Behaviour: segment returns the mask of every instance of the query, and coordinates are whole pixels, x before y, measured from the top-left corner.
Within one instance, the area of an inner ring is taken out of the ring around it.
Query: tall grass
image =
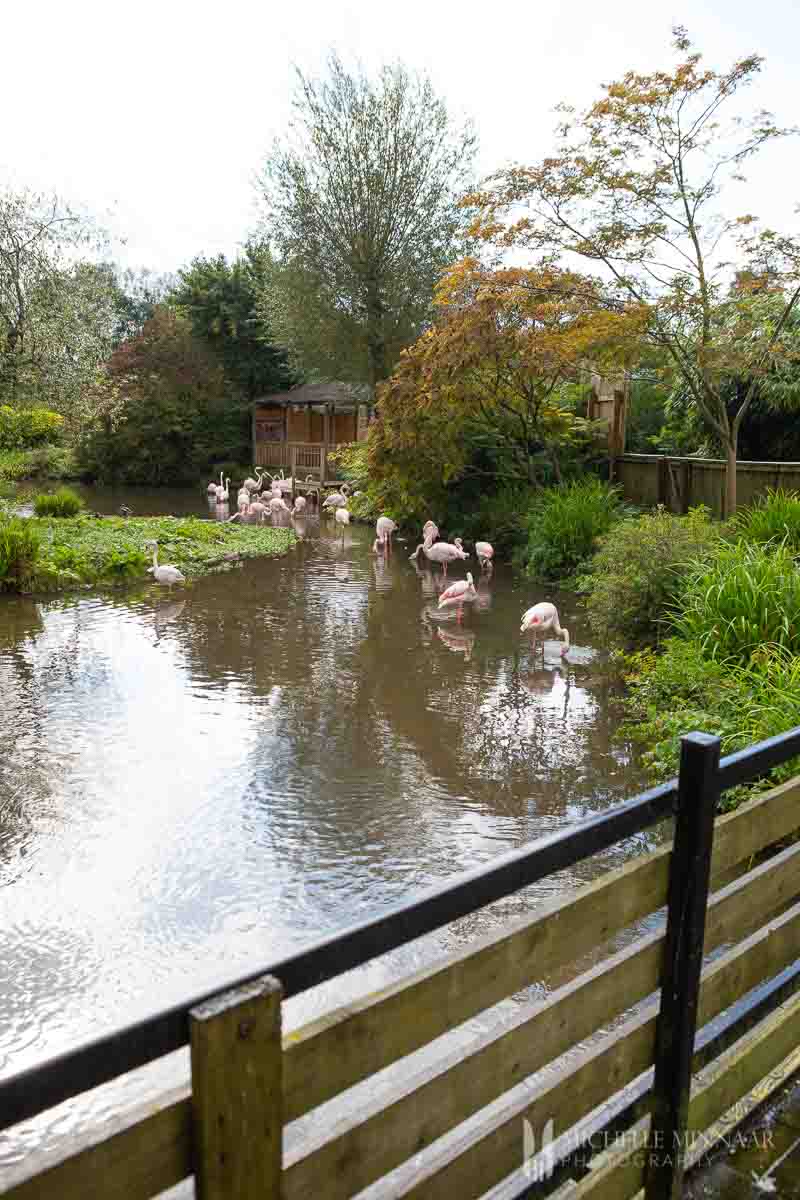
[[[25,591],[31,585],[40,548],[40,539],[36,530],[30,521],[17,518],[0,520],[0,590],[9,591]]]
[[[527,572],[533,578],[550,579],[571,574],[588,560],[597,542],[625,512],[617,489],[593,476],[563,486],[546,489],[540,493],[529,510],[527,521],[528,539],[521,555]]]
[[[800,653],[800,576],[791,553],[785,545],[766,547],[739,542],[721,548],[711,560],[697,565],[690,574],[680,600],[672,615],[672,624],[682,636],[697,643],[706,657],[718,660],[731,659],[746,664],[755,650],[765,646],[779,647],[794,654]]]
[[[761,544],[785,541],[794,551],[800,551],[800,493],[778,488],[767,492],[764,496],[758,498],[752,506],[739,512],[733,520],[733,529],[744,541]]]
[[[42,493],[36,496],[34,502],[34,508],[37,516],[44,517],[72,517],[78,514],[83,508],[83,500],[74,492],[70,488],[62,487],[52,494]]]

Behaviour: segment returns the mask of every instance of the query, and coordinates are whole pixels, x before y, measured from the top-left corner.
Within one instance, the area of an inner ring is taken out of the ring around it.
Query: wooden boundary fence
[[[76,1200],[91,1195],[146,1200],[191,1177],[200,1200],[345,1200],[370,1186],[375,1197],[451,1198],[539,1196],[677,1200],[685,1170],[738,1119],[800,1068],[800,847],[800,778],[772,790],[714,822],[719,793],[800,754],[799,729],[720,760],[718,739],[700,733],[684,737],[679,779],[466,874],[409,903],[238,980],[222,992],[198,997],[0,1081],[0,1129],[5,1129],[189,1043],[192,1083],[114,1117],[86,1135],[0,1171],[0,1193],[18,1200]],[[673,816],[672,842],[390,985],[281,1037],[281,1002]],[[492,1007],[568,964],[600,951],[602,959],[541,999],[525,998],[502,1016]],[[394,1063],[394,1083],[370,1087],[350,1106],[340,1103],[338,1115],[304,1123],[300,1136],[284,1139],[285,1127]],[[480,1013],[481,1029],[466,1046],[438,1052],[431,1043]],[[621,933],[662,909],[667,916],[621,949]],[[575,1156],[595,1146],[595,1132],[624,1131],[586,1163]],[[550,1127],[557,1139],[543,1149],[534,1139]],[[423,1066],[400,1061],[425,1046]],[[545,1067],[551,1068],[536,1089],[525,1081]]]
[[[614,477],[622,487],[624,497],[633,503],[647,507],[661,504],[674,513],[686,513],[690,507],[705,505],[718,517],[724,516],[725,464],[723,460],[715,460],[639,454],[623,454],[614,459]],[[800,462],[753,462],[740,460],[737,464],[738,505],[743,508],[771,488],[782,487],[791,490],[800,490]]]

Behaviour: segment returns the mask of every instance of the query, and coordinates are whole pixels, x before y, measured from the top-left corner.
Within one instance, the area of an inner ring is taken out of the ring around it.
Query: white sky
[[[512,161],[533,161],[549,150],[557,101],[582,104],[596,97],[599,83],[619,77],[629,66],[646,71],[669,62],[670,26],[683,22],[712,67],[754,51],[764,54],[768,64],[749,98],[787,124],[800,123],[796,51],[800,40],[800,0],[692,0],[679,6],[675,0],[620,0],[610,5],[594,0],[457,0],[348,0],[302,0],[281,4],[235,0],[143,0],[122,4],[101,0],[7,0],[2,16],[3,66],[0,75],[0,180],[52,189],[94,212],[125,242],[115,256],[128,265],[173,271],[196,254],[233,253],[255,223],[253,176],[272,140],[287,123],[293,64],[314,73],[332,46],[347,60],[360,59],[368,69],[395,58],[427,71],[454,113],[471,116],[480,136],[482,173]],[[773,148],[759,160],[758,174],[736,211],[752,211],[785,228],[800,197],[800,142]]]

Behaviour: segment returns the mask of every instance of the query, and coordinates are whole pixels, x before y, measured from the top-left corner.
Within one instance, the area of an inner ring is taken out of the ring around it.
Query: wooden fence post
[[[693,1055],[705,931],[715,813],[719,791],[720,738],[701,733],[690,733],[682,738],[678,796],[668,893],[668,903],[659,1018],[657,1023],[652,1118],[645,1200],[680,1200],[687,1147],[687,1128]]]
[[[222,994],[190,1011],[190,1027],[195,1184],[197,1200],[279,1200],[282,1162],[282,1087],[281,984],[269,975],[256,982]]]

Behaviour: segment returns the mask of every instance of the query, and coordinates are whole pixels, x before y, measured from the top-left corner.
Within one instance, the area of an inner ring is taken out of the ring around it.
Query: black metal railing
[[[696,732],[683,737],[680,778],[644,792],[632,800],[459,876],[373,919],[331,935],[282,960],[265,965],[152,1016],[107,1033],[0,1081],[0,1131],[189,1044],[189,1010],[212,997],[270,974],[280,981],[285,999],[301,993],[593,855],[672,816],[676,818],[671,862],[665,952],[655,1068],[653,1122],[657,1145],[681,1145],[686,1125],[713,836],[713,817],[722,791],[759,777],[800,754],[800,727],[720,759],[720,739]],[[683,1166],[673,1153],[651,1171],[647,1200],[672,1197]]]

